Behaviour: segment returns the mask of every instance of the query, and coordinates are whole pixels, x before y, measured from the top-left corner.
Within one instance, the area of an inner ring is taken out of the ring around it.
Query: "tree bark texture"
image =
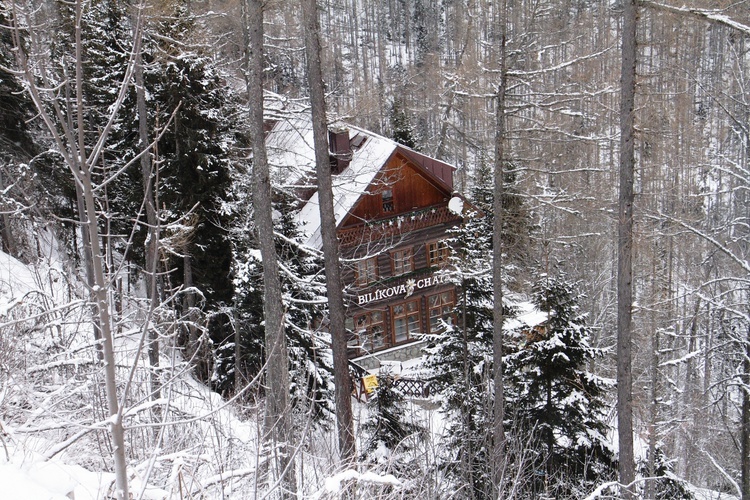
[[[16,240],[11,230],[10,215],[4,211],[0,215],[0,239],[2,243],[2,251],[11,255],[18,257]],[[0,171],[0,192],[4,191],[6,186],[3,181],[2,174]]]
[[[741,486],[742,500],[750,500],[750,328],[745,339],[742,382],[741,432]]]
[[[623,4],[622,59],[621,76],[620,137],[620,165],[618,207],[618,262],[617,285],[617,394],[618,435],[619,441],[619,479],[622,486],[624,498],[633,498],[632,484],[635,478],[633,443],[632,398],[632,258],[634,183],[634,108],[637,53],[636,42],[637,10],[635,0],[625,0]]]
[[[507,84],[506,37],[507,3],[503,0],[500,9],[500,45],[499,49],[500,79],[496,99],[496,115],[495,148],[493,208],[493,256],[492,269],[494,302],[493,307],[493,379],[494,383],[493,434],[493,484],[499,496],[502,492],[502,481],[505,459],[504,406],[503,346],[504,342],[503,279],[503,235],[504,217],[503,202],[504,192],[505,130],[506,126],[505,115]]]
[[[81,33],[82,1],[77,1],[76,6],[75,48],[76,52],[76,101],[78,121],[78,144],[75,152],[78,156],[80,170],[73,169],[73,174],[81,190],[86,220],[81,222],[88,230],[89,239],[83,243],[90,253],[93,278],[92,298],[97,312],[98,324],[101,333],[105,378],[105,390],[110,418],[109,423],[113,449],[116,487],[115,496],[118,500],[128,500],[129,494],[125,448],[124,429],[117,392],[114,343],[109,312],[109,300],[108,285],[104,271],[104,258],[101,249],[93,182],[88,158],[86,158],[86,150],[83,102],[83,63]]]
[[[140,159],[141,175],[148,233],[145,251],[145,273],[147,298],[151,301],[158,301],[157,281],[158,222],[156,212],[154,177],[151,154],[143,154]],[[149,148],[148,121],[143,73],[142,55],[140,51],[136,55],[134,76],[136,85],[136,96],[138,116],[139,141],[141,152]],[[160,381],[158,376],[159,358],[159,348],[158,333],[152,328],[148,329],[148,352],[150,368],[152,399],[157,400],[161,397]]]
[[[266,352],[266,383],[267,389],[266,410],[264,422],[266,437],[275,457],[276,476],[280,478],[282,487],[282,497],[289,498],[296,496],[296,475],[293,457],[291,417],[289,397],[290,384],[289,377],[289,360],[285,332],[285,316],[278,262],[274,239],[274,228],[272,214],[272,193],[265,141],[263,106],[263,76],[264,8],[262,0],[247,0],[248,36],[247,50],[248,74],[248,99],[250,106],[250,133],[253,152],[253,172],[254,186],[253,199],[254,217],[262,260],[264,292],[263,308],[264,312]]]
[[[348,463],[355,458],[355,441],[353,431],[353,417],[351,403],[351,385],[346,348],[345,312],[333,199],[331,169],[328,147],[328,133],[325,104],[324,85],[322,71],[319,19],[316,0],[301,0],[304,23],[305,41],[312,116],[322,240],[329,310],[329,328],[331,333],[334,367],[335,402],[338,432],[339,449],[342,461]]]

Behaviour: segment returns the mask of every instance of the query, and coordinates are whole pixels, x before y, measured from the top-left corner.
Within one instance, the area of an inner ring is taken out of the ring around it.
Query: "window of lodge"
[[[386,342],[383,321],[383,311],[376,310],[360,314],[354,318],[355,332],[358,338],[360,348],[367,352],[371,352],[386,347]]]
[[[427,243],[427,249],[428,265],[431,267],[441,267],[447,264],[450,253],[450,248],[445,241],[441,240],[438,241]]]
[[[382,202],[382,206],[383,212],[387,213],[389,212],[393,212],[395,208],[394,203],[393,192],[390,188],[381,193]]]
[[[399,276],[412,272],[414,269],[414,260],[412,248],[397,250],[391,253],[393,276]]]
[[[360,286],[365,286],[378,280],[377,265],[377,257],[370,258],[356,261],[356,284]]]
[[[430,333],[440,333],[444,328],[441,320],[447,323],[451,323],[453,318],[453,310],[455,306],[455,295],[453,290],[448,290],[427,297],[427,301],[429,313],[429,327]]]
[[[395,339],[395,343],[403,342],[411,339],[415,334],[420,333],[420,329],[421,319],[419,305],[419,300],[417,299],[392,306],[391,310],[393,322],[393,331]]]

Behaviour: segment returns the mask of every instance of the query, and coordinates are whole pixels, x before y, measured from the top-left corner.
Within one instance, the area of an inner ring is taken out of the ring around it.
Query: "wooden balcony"
[[[358,225],[341,229],[338,232],[339,243],[342,248],[364,245],[383,240],[387,241],[411,232],[437,225],[460,221],[460,217],[448,210],[448,206],[435,206],[403,213],[393,217],[366,222]]]

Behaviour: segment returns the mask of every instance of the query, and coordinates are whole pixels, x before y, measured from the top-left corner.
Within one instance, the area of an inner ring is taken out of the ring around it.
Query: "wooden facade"
[[[425,334],[437,334],[444,330],[446,321],[451,321],[456,299],[455,288],[440,271],[448,262],[449,250],[445,241],[447,229],[461,223],[461,217],[448,209],[448,202],[454,195],[451,191],[452,179],[439,178],[407,155],[397,151],[388,161],[339,227],[338,231],[344,268],[344,280],[350,288],[347,325],[350,335],[350,357],[363,356],[417,341]]]
[[[423,334],[437,334],[445,328],[445,321],[450,321],[456,298],[455,290],[440,271],[447,264],[448,250],[444,241],[449,228],[461,223],[461,216],[449,208],[449,202],[456,196],[453,192],[453,167],[396,143],[389,139],[359,128],[340,124],[330,129],[329,143],[333,182],[334,208],[348,302],[349,353],[352,358],[403,346],[398,354],[405,354]],[[284,189],[292,189],[300,201],[299,222],[305,237],[303,244],[319,250],[321,245],[318,195],[316,191],[311,119],[304,113],[293,113],[288,118],[275,121],[267,137],[267,146],[274,183]]]

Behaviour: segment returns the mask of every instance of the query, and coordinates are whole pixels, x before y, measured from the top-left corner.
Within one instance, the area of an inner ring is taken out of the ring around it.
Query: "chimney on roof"
[[[331,170],[332,174],[338,174],[347,168],[352,158],[352,152],[349,137],[349,130],[346,128],[338,128],[336,129],[329,129],[329,153],[331,165]]]

